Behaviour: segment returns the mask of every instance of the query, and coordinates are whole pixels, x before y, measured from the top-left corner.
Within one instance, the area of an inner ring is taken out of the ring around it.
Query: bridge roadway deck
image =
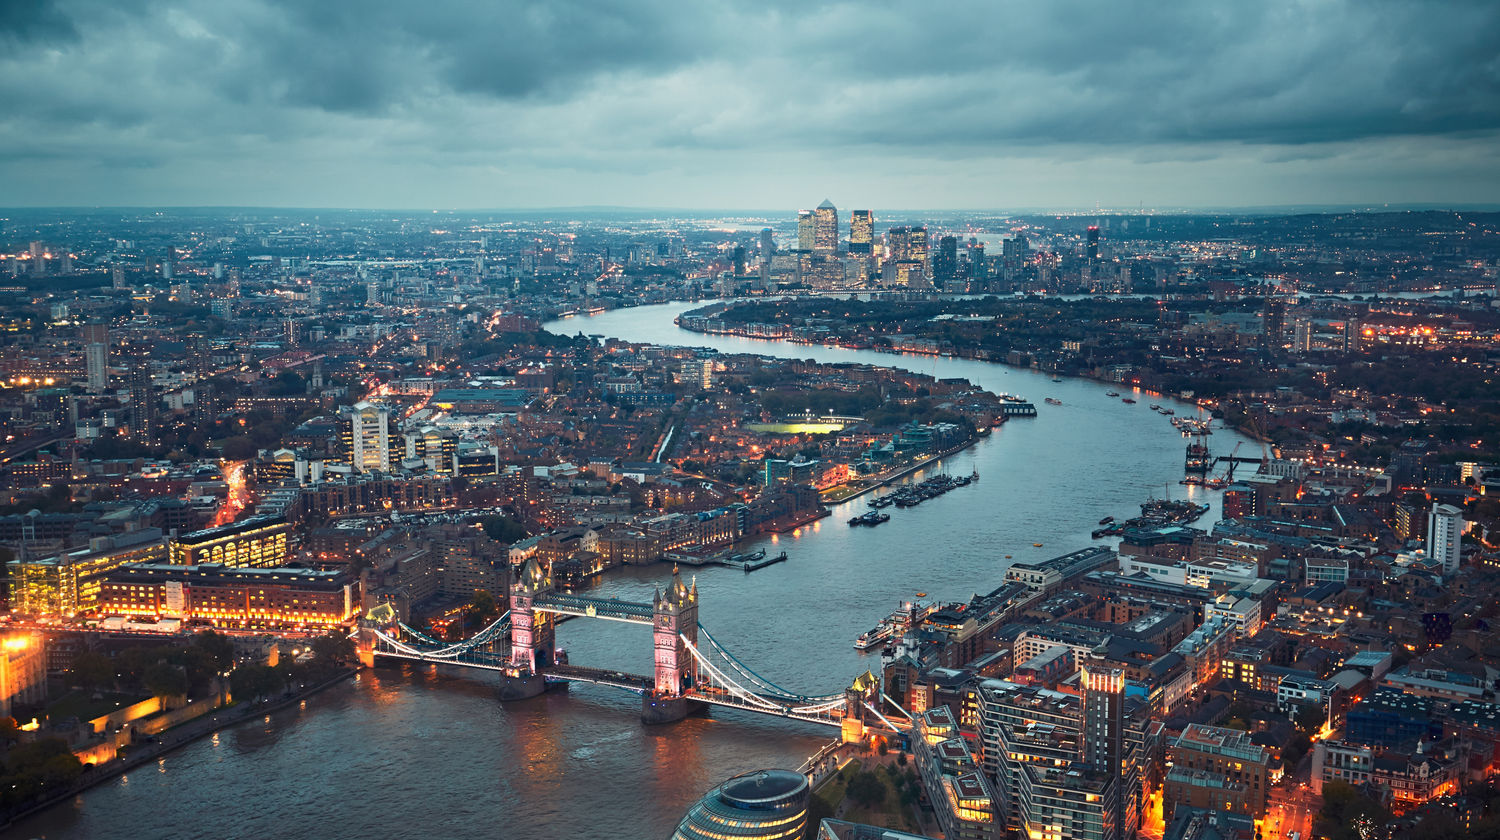
[[[547,592],[537,596],[533,603],[534,610],[558,614],[591,617],[641,624],[652,624],[654,617],[654,608],[652,604],[631,602],[616,599],[594,598],[563,593]]]
[[[555,665],[547,668],[543,673],[546,677],[563,679],[571,681],[582,681],[640,692],[652,689],[654,681],[651,677],[608,670],[569,665]]]

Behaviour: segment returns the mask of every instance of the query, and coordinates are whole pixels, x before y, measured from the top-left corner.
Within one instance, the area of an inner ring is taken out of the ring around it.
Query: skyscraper
[[[890,228],[886,235],[886,251],[885,258],[887,262],[901,261],[910,259],[911,247],[911,228],[903,226]]]
[[[99,394],[106,390],[108,375],[107,369],[108,349],[107,344],[100,342],[92,342],[86,345],[86,358],[87,388],[90,393]]]
[[[909,258],[922,264],[925,271],[930,269],[928,234],[926,226],[915,226],[910,229],[910,251]]]
[[[133,435],[139,438],[149,437],[151,428],[157,416],[159,397],[155,391],[153,376],[149,367],[140,363],[132,373],[130,381],[130,394],[131,430]]]
[[[1087,258],[1090,262],[1097,261],[1099,254],[1099,227],[1096,225],[1090,225],[1087,230],[1087,239],[1086,254]]]
[[[1464,527],[1463,511],[1455,506],[1435,503],[1431,512],[1426,543],[1426,550],[1429,558],[1440,561],[1445,575],[1456,574],[1460,565],[1460,542]]]
[[[957,276],[957,238],[950,235],[940,237],[937,251],[933,259],[933,277],[941,279],[947,279]]]
[[[803,210],[798,212],[797,239],[797,250],[805,252],[812,252],[815,243],[814,216],[812,211]]]
[[[849,253],[867,255],[873,253],[873,216],[870,210],[855,210],[851,212],[850,222]]]
[[[387,406],[363,401],[344,412],[349,424],[348,437],[351,465],[356,472],[387,471],[391,468],[390,412]]]
[[[775,252],[775,247],[772,228],[762,228],[760,236],[760,258],[761,262],[769,262]]]
[[[1089,662],[1080,667],[1083,707],[1080,755],[1083,764],[1089,765],[1111,782],[1104,788],[1107,798],[1105,803],[1106,823],[1123,834],[1127,825],[1123,776],[1125,767],[1124,687],[1125,683],[1124,672],[1101,663]]]
[[[969,252],[969,279],[982,283],[988,279],[988,267],[986,259],[986,252],[984,244],[979,242],[975,242],[970,245]]]
[[[837,211],[835,207],[829,200],[824,200],[814,212],[814,251],[821,255],[832,255],[838,250],[839,236],[839,227]]]

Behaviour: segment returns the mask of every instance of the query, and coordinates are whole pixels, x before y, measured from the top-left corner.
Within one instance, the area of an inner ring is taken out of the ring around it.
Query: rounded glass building
[[[689,808],[671,840],[739,840],[744,837],[761,840],[800,840],[805,833],[810,788],[807,778],[801,773],[783,770],[760,770],[736,776],[717,786]]]

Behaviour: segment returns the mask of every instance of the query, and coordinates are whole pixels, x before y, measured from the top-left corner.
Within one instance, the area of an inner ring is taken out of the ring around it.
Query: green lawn
[[[912,808],[901,804],[900,795],[883,767],[877,764],[871,768],[885,788],[886,794],[881,803],[867,807],[851,803],[842,818],[847,820],[915,833],[921,833]],[[860,761],[852,761],[820,788],[816,794],[828,807],[829,812],[836,813],[838,807],[845,799],[849,781],[863,769]]]
[[[74,690],[61,697],[46,708],[46,716],[51,721],[60,721],[68,717],[76,717],[81,721],[85,722],[148,698],[130,694],[111,692],[101,692],[99,699],[94,698],[95,692],[79,690]]]

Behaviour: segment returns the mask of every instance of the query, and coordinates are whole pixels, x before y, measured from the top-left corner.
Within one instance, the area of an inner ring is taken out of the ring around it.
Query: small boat
[[[1124,398],[1120,401],[1125,404],[1135,404],[1136,400],[1129,398]]]
[[[1112,516],[1107,516],[1099,520],[1098,524],[1102,526],[1107,525],[1111,523],[1116,519]]]
[[[1013,555],[1005,555],[1005,559],[1013,559]]]
[[[1043,547],[1043,543],[1039,542],[1034,542],[1033,546],[1038,548]]]
[[[1106,396],[1111,398],[1119,396],[1119,393],[1115,391],[1106,391]]]
[[[1166,416],[1170,416],[1175,415],[1175,411],[1169,408],[1168,409],[1164,409],[1161,413]]]
[[[1054,382],[1062,382],[1062,381],[1061,377],[1055,375],[1051,377],[1051,381]]]
[[[1054,398],[1049,397],[1044,399],[1044,402],[1049,405],[1062,405],[1061,401]]]
[[[1153,411],[1160,411],[1160,404],[1153,404],[1148,407]]]

